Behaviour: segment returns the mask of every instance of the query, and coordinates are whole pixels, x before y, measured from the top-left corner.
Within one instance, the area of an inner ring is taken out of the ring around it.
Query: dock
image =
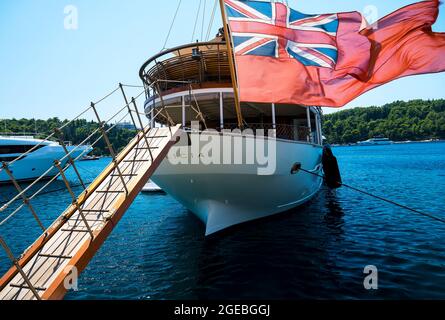
[[[175,144],[181,132],[180,125],[170,127],[156,128],[148,128],[141,130],[131,142],[115,158],[94,181],[24,253],[20,258],[15,259],[1,238],[2,243],[14,265],[0,280],[0,300],[47,300],[62,299],[67,291],[65,280],[75,269],[79,274],[85,268],[145,185],[155,170],[166,156],[171,146]]]

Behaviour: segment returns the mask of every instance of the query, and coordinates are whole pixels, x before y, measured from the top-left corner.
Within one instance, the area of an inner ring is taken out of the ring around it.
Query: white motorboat
[[[36,179],[42,175],[52,167],[55,160],[61,160],[66,154],[62,146],[56,142],[45,141],[24,136],[0,136],[0,162],[7,164],[12,162],[8,167],[16,181],[31,181]],[[68,152],[74,151],[70,154],[73,159],[77,158],[80,154],[86,154],[93,149],[88,146],[67,146]],[[12,182],[6,171],[0,168],[0,183],[3,184]],[[58,173],[58,169],[54,168],[44,176],[48,179],[54,176]],[[62,161],[63,167],[68,160],[68,157]]]
[[[357,143],[358,145],[363,146],[385,145],[389,145],[395,143],[389,139],[382,136],[377,136],[375,137],[374,137],[365,141],[361,141]]]

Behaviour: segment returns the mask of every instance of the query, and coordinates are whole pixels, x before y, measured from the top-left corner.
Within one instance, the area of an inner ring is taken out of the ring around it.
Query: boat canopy
[[[226,43],[219,38],[212,41],[192,43],[163,51],[152,57],[143,64],[139,73],[147,92],[147,97],[144,109],[150,119],[156,118],[157,123],[165,124],[181,123],[185,127],[193,121],[198,121],[206,128],[237,128],[237,119],[234,96]],[[274,128],[281,125],[287,130],[289,126],[295,126],[306,132],[299,135],[306,137],[311,130],[316,130],[321,111],[318,107],[306,107],[290,104],[277,104],[241,102],[242,118],[248,128]],[[155,117],[158,112],[160,117]]]
[[[209,42],[193,43],[166,50],[154,56],[145,62],[141,68],[139,73],[140,77],[146,86],[155,86],[163,95],[183,90],[188,90],[190,86],[194,89],[218,87],[231,87],[232,85],[228,59],[226,43],[221,41],[214,41]]]

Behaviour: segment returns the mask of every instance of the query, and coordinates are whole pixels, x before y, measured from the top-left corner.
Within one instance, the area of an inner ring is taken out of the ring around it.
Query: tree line
[[[431,139],[445,139],[445,99],[425,100],[397,101],[382,106],[360,107],[341,111],[323,116],[323,133],[329,143],[338,144],[353,143],[382,135],[394,141],[404,141],[409,140],[413,141]],[[51,118],[47,120],[19,119],[1,120],[0,125],[0,132],[19,134],[24,133],[32,134],[37,138],[44,138],[55,131],[52,130],[60,127],[69,121],[56,118]],[[98,122],[79,119],[66,126],[63,130],[63,141],[69,141],[73,144],[79,144],[98,128]],[[109,132],[109,139],[116,151],[122,150],[135,135],[135,131],[120,127],[116,127]],[[108,149],[102,138],[95,147],[93,155],[109,155]],[[100,135],[96,134],[88,143],[94,142]],[[106,129],[111,127],[107,124]]]
[[[61,120],[57,117],[46,120],[26,119],[8,119],[0,121],[0,133],[23,135],[31,135],[38,139],[44,139],[54,132],[54,129],[59,128],[68,123],[68,120]],[[62,131],[62,135],[61,139],[65,142],[69,142],[76,145],[81,143],[99,127],[99,123],[92,121],[88,121],[84,119],[80,119],[74,121],[66,126]],[[121,151],[135,135],[137,131],[117,126],[107,134],[112,145],[117,152]],[[104,156],[110,155],[109,150],[103,138],[94,146],[93,155]],[[91,144],[101,137],[100,131],[86,142],[86,144]],[[111,129],[111,125],[105,125],[105,130]],[[57,140],[54,136],[51,140]]]
[[[407,102],[401,101],[397,101],[382,106],[362,107],[340,111],[332,114],[325,115],[323,122],[323,132],[329,143],[337,144],[354,143],[358,141],[362,141],[377,136],[382,135],[394,141],[405,141],[409,140],[414,141],[430,139],[445,139],[445,99],[439,99],[437,100],[412,100]]]

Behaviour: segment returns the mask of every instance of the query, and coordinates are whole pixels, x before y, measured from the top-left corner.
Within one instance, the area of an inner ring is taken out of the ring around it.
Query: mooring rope
[[[368,196],[388,203],[418,214],[427,217],[445,224],[445,219],[440,218],[428,213],[422,212],[420,211],[394,201],[368,192],[349,185],[342,182],[336,182],[340,185],[347,188],[357,192]],[[66,187],[57,189],[41,193],[35,197],[38,197],[49,194],[59,192],[66,190]],[[306,173],[325,179],[325,176],[310,171],[302,168],[299,169]],[[72,188],[82,187],[82,184],[77,184],[75,185],[71,185]],[[1,201],[0,206],[8,202],[6,201]],[[85,183],[89,186],[93,181]]]
[[[418,214],[429,218],[440,222],[445,224],[445,219],[431,215],[433,214],[423,212],[412,208],[394,201],[371,193],[357,188],[349,185],[342,182],[337,182],[339,185],[347,188],[357,192],[368,196],[388,203],[399,207],[404,209]],[[326,179],[325,176],[302,168],[299,169],[304,172],[321,178]]]

